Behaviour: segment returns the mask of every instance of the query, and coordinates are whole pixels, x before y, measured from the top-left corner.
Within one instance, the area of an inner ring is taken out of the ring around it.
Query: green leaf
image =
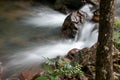
[[[50,80],[55,80],[57,79],[53,76],[50,76]]]
[[[44,68],[48,73],[51,73],[52,71],[51,67],[47,65],[45,65]]]
[[[115,26],[118,27],[120,26],[120,21],[118,19],[115,23]]]
[[[34,80],[50,80],[46,77],[44,76],[40,76],[42,77],[38,77],[37,79]]]

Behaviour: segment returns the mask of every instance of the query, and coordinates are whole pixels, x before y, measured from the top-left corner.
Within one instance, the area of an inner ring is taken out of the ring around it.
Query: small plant
[[[115,23],[115,28],[116,30],[114,32],[114,44],[116,48],[120,50],[120,20],[117,20]]]
[[[114,34],[114,39],[116,42],[120,42],[120,32],[119,31],[115,31]]]
[[[60,59],[56,61],[53,61],[49,59],[48,58],[47,65],[44,66],[45,71],[46,69],[46,74],[41,76],[36,79],[37,80],[60,80],[65,79],[62,77],[66,77],[70,78],[74,75],[82,75],[83,73],[81,69],[81,66],[78,64],[77,64],[74,66],[71,65],[70,62],[65,61],[63,58],[60,58]]]
[[[116,28],[120,27],[120,20],[116,20],[118,21],[115,21],[115,26]]]

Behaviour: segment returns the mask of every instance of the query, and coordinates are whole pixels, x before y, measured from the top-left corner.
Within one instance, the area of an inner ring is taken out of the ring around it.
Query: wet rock
[[[70,59],[71,60],[72,60],[74,56],[80,49],[74,48],[70,50],[67,54],[66,58]]]
[[[95,17],[98,16],[97,13],[97,11],[94,12],[94,15],[93,17],[93,12],[91,11],[91,7],[93,7],[93,6],[89,4],[88,6],[88,4],[84,6],[77,11],[72,12],[70,15],[68,15],[64,21],[61,32],[62,32],[62,37],[68,39],[74,39],[78,40],[78,37],[80,37],[82,28],[83,28],[83,24],[87,21],[91,21],[92,17],[95,23],[94,17],[95,16]]]
[[[74,12],[67,16],[63,24],[63,26],[62,26],[62,37],[67,39],[74,39],[76,37],[76,34],[81,33],[79,32],[82,27],[82,26],[80,26],[80,24],[84,23],[85,20],[87,18],[85,17],[87,15],[85,13],[78,11]],[[79,25],[79,26],[78,26]]]
[[[71,56],[78,52],[80,49],[74,48],[68,52],[68,55],[72,55]]]
[[[39,66],[36,65],[28,69],[21,72],[21,76],[19,76],[23,79],[21,80],[34,80],[32,79],[40,75],[41,74],[43,74],[42,71],[41,71]]]
[[[89,51],[89,48],[84,48],[77,53],[79,54],[75,54],[74,60],[78,62],[80,64],[84,66],[88,64],[92,64],[90,59],[91,57],[91,55],[92,57],[94,53],[92,52],[93,48],[93,46]],[[95,58],[95,57],[91,60],[94,61],[93,59]],[[89,55],[88,56],[88,54],[89,54]]]
[[[25,80],[29,79],[29,72],[25,71],[24,71],[22,72],[21,73],[22,78],[23,76],[23,80]]]
[[[31,80],[34,80],[40,76],[41,75],[37,74],[33,76]]]
[[[99,17],[95,16],[93,16],[92,21],[97,22],[99,22]]]
[[[73,14],[71,14],[68,16],[67,17],[64,22],[62,28],[62,37],[67,39],[71,38],[69,39],[74,39],[78,29],[75,25],[71,20],[71,15]]]
[[[99,9],[98,9],[94,11],[94,15],[92,19],[92,21],[97,22],[99,22],[99,18],[100,12],[99,14]]]
[[[22,80],[34,80],[38,77],[46,73],[45,72],[45,71],[41,69],[38,73],[32,73],[29,71],[25,71],[21,72],[21,74]]]
[[[73,60],[72,59],[73,64],[74,62],[78,62],[79,64],[83,66],[82,68],[84,72],[85,74],[86,72],[86,75],[92,76],[90,77],[94,79],[95,77],[95,65],[96,57],[97,43],[90,48],[86,48],[82,49],[78,52],[76,53]],[[113,68],[115,73],[117,73],[115,77],[116,77],[116,80],[119,80],[120,78],[119,74],[120,76],[120,67],[119,69],[120,65],[120,54],[119,50],[118,50],[114,47],[113,46],[114,52],[112,55],[113,55]]]

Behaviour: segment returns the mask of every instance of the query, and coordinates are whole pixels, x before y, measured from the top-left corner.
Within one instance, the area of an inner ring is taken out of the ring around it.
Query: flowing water
[[[26,9],[22,3],[22,9],[21,6],[19,10],[19,6],[16,10],[13,5],[12,6],[11,4],[12,8],[10,11],[8,7],[4,6],[4,8],[0,14],[1,14],[0,19],[1,27],[0,38],[1,36],[0,43],[1,44],[0,51],[1,49],[0,56],[0,60],[3,64],[5,72],[8,72],[9,77],[13,71],[18,72],[21,68],[24,69],[26,65],[27,66],[28,66],[41,63],[42,62],[48,57],[49,58],[54,58],[57,56],[62,56],[66,55],[68,51],[74,48],[76,48],[81,49],[85,47],[89,47],[93,45],[97,40],[97,36],[98,36],[97,30],[91,32],[94,27],[95,23],[94,23],[87,21],[83,24],[83,26],[81,34],[78,41],[65,40],[61,39],[61,27],[67,15],[65,15],[50,8],[46,6],[42,6],[44,5],[34,7],[29,5],[28,4]]]
[[[27,5],[28,6],[24,6],[23,4],[17,3],[17,10],[15,7],[16,5],[10,5],[11,7],[10,11],[9,8],[5,6],[4,5],[1,9],[0,16],[1,29],[0,27],[0,46],[1,44],[0,51],[0,60],[3,64],[5,70],[9,69],[9,71],[16,70],[16,71],[21,69],[19,68],[25,68],[23,67],[28,66],[40,63],[44,61],[46,59],[43,57],[54,58],[57,56],[62,56],[66,55],[68,51],[74,48],[82,49],[82,48],[86,47],[90,47],[97,42],[98,32],[98,30],[96,30],[92,31],[96,24],[97,23],[95,23],[88,21],[81,25],[83,26],[80,37],[79,37],[78,41],[65,40],[61,39],[61,27],[67,15],[65,15],[50,8],[46,6],[41,5],[37,6],[30,6],[30,5],[26,3]],[[22,6],[23,7],[20,7],[18,6]],[[12,4],[14,3],[9,3]]]
[[[61,27],[63,23],[65,18],[66,18],[66,15],[62,14],[51,9],[43,6],[43,7],[38,9],[38,12],[31,17],[27,17],[27,18],[23,20],[23,24],[26,25],[32,25],[36,28],[44,29],[39,33],[42,38],[39,39],[41,40],[43,45],[42,46],[40,42],[39,45],[31,48],[30,50],[20,51],[16,53],[18,55],[14,55],[12,59],[12,60],[8,63],[13,65],[26,64],[27,62],[32,63],[39,62],[43,61],[44,57],[53,58],[55,58],[57,56],[62,56],[66,55],[68,51],[74,48],[76,48],[81,49],[85,47],[89,47],[93,45],[97,40],[97,36],[98,36],[97,30],[96,30],[92,32],[92,30],[95,26],[95,23],[94,23],[87,21],[83,24],[83,26],[80,38],[79,39],[76,43],[76,41],[66,40],[62,40],[60,37],[60,33]],[[16,62],[16,60],[18,61],[20,62]],[[43,8],[43,12],[42,10]],[[50,32],[49,30],[50,28]],[[21,59],[22,57],[22,61]],[[51,38],[52,37],[54,38]]]

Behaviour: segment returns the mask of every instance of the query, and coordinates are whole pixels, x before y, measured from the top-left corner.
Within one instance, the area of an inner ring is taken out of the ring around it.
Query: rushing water
[[[44,61],[46,59],[43,57],[54,58],[57,56],[62,56],[66,55],[68,51],[74,48],[76,48],[81,49],[85,47],[89,47],[93,45],[97,40],[97,36],[98,36],[97,30],[96,30],[92,32],[92,28],[93,29],[95,25],[96,24],[88,21],[86,21],[83,25],[82,23],[82,28],[80,37],[79,37],[78,41],[65,40],[61,39],[61,27],[67,15],[65,15],[50,8],[46,6],[40,6],[38,7],[30,7],[24,10],[25,9],[18,9],[12,10],[8,13],[4,11],[2,14],[1,19],[0,17],[1,21],[2,30],[0,34],[1,38],[1,43],[2,47],[0,47],[1,51],[0,55],[0,59],[3,63],[4,67],[4,69],[9,71],[12,72],[12,70],[16,72],[22,68],[24,69],[25,66],[29,66],[35,64],[37,64]]]
[[[81,35],[77,37],[79,37],[78,41],[65,40],[61,39],[61,27],[67,15],[65,15],[50,8],[46,6],[32,7],[28,5],[26,6],[28,7],[24,9],[23,7],[19,9],[14,9],[12,6],[13,10],[7,11],[9,10],[5,8],[4,7],[3,12],[0,12],[1,16],[0,17],[1,28],[0,37],[0,46],[1,44],[0,51],[0,59],[2,63],[3,61],[3,65],[5,69],[9,69],[10,71],[14,70],[18,70],[21,68],[23,68],[28,65],[29,66],[35,64],[37,64],[44,61],[46,59],[43,57],[54,58],[57,56],[62,56],[66,55],[68,51],[74,48],[83,49],[81,48],[87,47],[91,47],[93,44],[97,42],[98,32],[98,30],[96,30],[92,31],[96,24],[97,23],[95,23],[88,21],[87,21],[83,24],[82,25]],[[88,13],[88,15],[92,15],[90,17],[93,15],[89,12]],[[86,9],[89,11],[88,8]]]
[[[76,42],[77,41],[65,40],[60,39],[60,31],[62,24],[66,16],[67,15],[62,14],[51,9],[46,7],[42,7],[43,9],[43,11],[41,11],[41,7],[38,13],[34,14],[34,16],[26,18],[23,22],[23,24],[28,25],[33,25],[35,27],[42,28],[46,28],[40,33],[43,38],[41,38],[41,40],[43,39],[43,43],[41,43],[45,45],[40,45],[36,47],[32,47],[30,50],[22,51],[17,52],[16,55],[13,55],[12,60],[10,60],[9,64],[16,65],[22,64],[26,64],[29,60],[32,63],[37,61],[40,62],[44,59],[43,57],[53,58],[57,56],[62,56],[66,55],[68,51],[74,48],[76,48],[80,49],[85,47],[89,47],[93,45],[97,40],[97,34],[98,36],[97,30],[96,30],[92,32],[92,28],[93,29],[95,25],[96,24],[88,21],[87,21],[83,24],[83,28],[82,29],[80,39]],[[56,33],[57,34],[59,34],[55,36],[58,37],[59,37],[59,41],[58,39],[51,39],[47,37],[54,37]],[[48,29],[51,29],[51,32],[54,34],[50,35],[48,34],[52,34],[50,33],[48,33]],[[47,39],[48,42],[44,41],[44,39]],[[56,27],[59,31],[56,31],[55,29]],[[16,62],[16,60],[18,61],[20,62]]]

